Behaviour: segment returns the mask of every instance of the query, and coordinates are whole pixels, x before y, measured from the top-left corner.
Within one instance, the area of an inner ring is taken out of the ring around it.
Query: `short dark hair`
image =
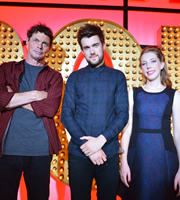
[[[80,27],[79,31],[78,32],[78,42],[82,50],[82,48],[81,39],[85,37],[89,38],[95,35],[97,35],[99,38],[102,44],[104,44],[105,41],[104,34],[100,27],[96,25],[86,24],[84,26]]]
[[[44,24],[38,23],[40,24],[37,24],[31,27],[30,28],[27,32],[27,36],[29,40],[31,38],[33,34],[38,32],[43,33],[49,37],[50,39],[50,47],[51,47],[53,39],[53,34],[51,29]]]

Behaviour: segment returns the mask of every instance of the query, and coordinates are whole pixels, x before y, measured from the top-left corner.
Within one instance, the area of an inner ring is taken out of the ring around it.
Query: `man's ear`
[[[26,38],[26,44],[28,47],[29,43],[29,38]]]
[[[103,50],[105,50],[106,45],[104,41],[103,46]]]

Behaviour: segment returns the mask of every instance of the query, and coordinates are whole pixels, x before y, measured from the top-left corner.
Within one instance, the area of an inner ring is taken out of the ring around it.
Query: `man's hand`
[[[84,136],[79,139],[83,140],[87,140],[87,142],[85,142],[82,146],[81,144],[80,148],[84,153],[87,157],[88,155],[88,157],[97,152],[101,149],[106,142],[106,138],[102,135],[99,135],[97,138],[89,136]]]
[[[29,94],[32,94],[33,98],[35,98],[36,101],[39,101],[47,98],[48,94],[48,93],[44,91],[32,90],[34,91],[29,91]],[[10,86],[6,86],[8,91],[9,92],[13,92],[13,91]]]
[[[99,151],[95,153],[90,156],[89,157],[91,161],[92,161],[94,165],[100,165],[105,164],[103,163],[107,161],[107,157],[103,150],[99,150]]]
[[[48,94],[47,92],[43,91],[33,90],[35,91],[32,91],[37,102],[38,101],[39,101],[47,98]]]
[[[10,86],[6,86],[6,87],[8,91],[9,92],[13,92],[13,91]]]
[[[33,90],[31,91],[16,93],[14,95],[6,107],[6,109],[10,109],[25,105],[25,107],[24,108],[32,111],[32,110],[29,105],[27,109],[26,106],[27,105],[35,101],[39,101],[47,98],[48,94],[48,93],[44,91]],[[8,91],[9,92],[13,92],[13,91],[10,86],[6,86]]]

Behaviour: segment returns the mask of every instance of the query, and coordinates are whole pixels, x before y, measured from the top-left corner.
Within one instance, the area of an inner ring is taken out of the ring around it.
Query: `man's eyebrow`
[[[94,45],[92,46],[97,45],[101,43],[97,42],[93,44]]]

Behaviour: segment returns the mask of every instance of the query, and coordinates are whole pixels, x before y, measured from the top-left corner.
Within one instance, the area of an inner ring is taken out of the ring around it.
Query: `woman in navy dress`
[[[180,198],[180,127],[180,92],[177,91],[171,88],[172,85],[168,75],[164,56],[159,48],[151,46],[144,49],[140,56],[140,64],[143,74],[145,82],[144,86],[138,88],[134,88],[129,91],[129,119],[128,123],[124,129],[122,134],[121,147],[125,150],[121,157],[121,162],[120,175],[121,181],[119,194],[123,200],[176,200]],[[171,133],[171,115],[173,120],[173,137]]]

